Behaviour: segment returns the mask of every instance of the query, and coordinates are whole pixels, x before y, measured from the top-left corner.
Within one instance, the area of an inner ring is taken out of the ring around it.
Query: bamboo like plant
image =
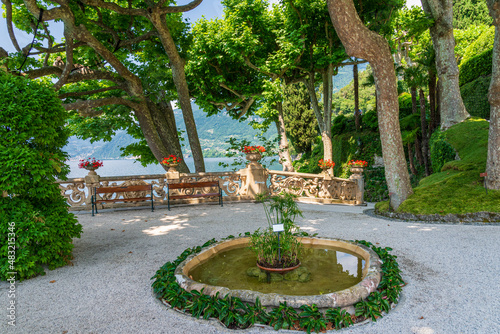
[[[265,230],[257,229],[251,236],[250,247],[256,254],[258,264],[268,268],[286,268],[294,266],[299,263],[299,257],[303,246],[294,234],[298,234],[300,228],[294,223],[297,216],[302,217],[302,212],[294,200],[294,196],[290,194],[284,194],[286,195],[269,197],[263,195],[257,198],[262,201],[268,222],[268,226]],[[273,224],[284,224],[284,231],[280,233],[278,242],[278,234],[273,231]]]

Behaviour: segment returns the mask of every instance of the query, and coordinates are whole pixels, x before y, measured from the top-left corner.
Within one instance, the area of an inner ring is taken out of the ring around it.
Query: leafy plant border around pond
[[[223,298],[217,296],[209,296],[195,290],[189,292],[180,287],[176,280],[174,273],[177,266],[191,254],[198,253],[204,248],[216,243],[217,239],[212,239],[199,246],[187,249],[179,255],[175,261],[165,263],[151,279],[155,279],[152,285],[155,295],[166,302],[173,308],[185,313],[189,313],[194,317],[207,319],[212,318],[217,319],[228,328],[235,329],[244,329],[256,324],[261,324],[271,326],[276,330],[283,329],[292,329],[318,332],[325,329],[341,329],[368,319],[375,321],[390,311],[393,305],[397,304],[402,288],[405,284],[401,276],[401,271],[396,260],[396,256],[389,253],[392,249],[388,247],[377,247],[371,243],[363,240],[354,241],[375,251],[382,261],[382,279],[376,291],[371,293],[368,298],[353,305],[356,311],[353,315],[339,308],[328,309],[323,315],[315,304],[301,306],[299,312],[283,303],[272,309],[267,309],[261,305],[258,298],[255,304],[242,302],[240,298],[227,295]],[[299,236],[317,236],[301,231]],[[231,235],[220,240],[228,240],[236,237]],[[250,236],[250,232],[245,232],[243,236]]]

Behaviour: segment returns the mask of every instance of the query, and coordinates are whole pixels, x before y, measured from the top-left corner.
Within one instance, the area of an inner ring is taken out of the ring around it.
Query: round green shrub
[[[60,191],[59,186],[55,183],[56,179],[65,177],[70,168],[64,162],[68,155],[61,149],[67,143],[68,133],[64,127],[66,113],[53,90],[42,83],[0,72],[0,151],[0,189],[3,195],[0,199],[0,279],[4,280],[12,277],[6,273],[15,272],[20,280],[44,273],[44,265],[51,269],[65,265],[71,260],[72,238],[80,236],[82,229],[74,215],[68,212],[68,206]]]
[[[443,166],[446,162],[451,161],[455,159],[456,153],[453,147],[446,141],[446,137],[444,133],[437,129],[432,135],[430,141],[430,154],[431,158],[432,166],[434,173],[440,172]]]

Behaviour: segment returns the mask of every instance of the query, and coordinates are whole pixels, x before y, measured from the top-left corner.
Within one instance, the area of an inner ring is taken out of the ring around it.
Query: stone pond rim
[[[289,307],[298,308],[305,304],[310,305],[315,304],[319,308],[350,307],[369,296],[370,293],[376,290],[381,280],[381,266],[382,262],[376,253],[369,248],[354,242],[334,238],[316,237],[304,237],[300,239],[304,247],[312,247],[339,248],[355,254],[365,260],[365,265],[362,271],[362,281],[346,289],[327,294],[303,296],[285,295],[274,293],[263,293],[255,291],[230,289],[226,287],[211,285],[197,282],[189,278],[190,270],[209,259],[217,253],[248,246],[250,237],[241,237],[215,243],[202,249],[199,253],[188,256],[175,270],[176,282],[187,291],[198,290],[207,295],[215,296],[219,292],[220,299],[228,295],[239,298],[245,302],[255,303],[257,296],[264,307],[278,307],[280,303],[286,302]]]

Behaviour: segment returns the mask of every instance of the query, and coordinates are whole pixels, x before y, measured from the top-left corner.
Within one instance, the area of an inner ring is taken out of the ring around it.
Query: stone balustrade
[[[266,193],[273,195],[284,193],[292,193],[298,197],[297,201],[324,203],[339,203],[355,205],[363,205],[364,184],[362,172],[363,168],[352,169],[353,173],[349,179],[335,178],[327,172],[315,174],[276,171],[264,169],[257,161],[251,161],[245,168],[235,172],[185,173],[180,173],[173,167],[164,174],[125,176],[101,177],[93,170],[84,178],[74,178],[63,181],[58,181],[62,193],[72,210],[87,210],[91,208],[91,191],[94,187],[123,186],[152,184],[154,200],[157,204],[167,204],[167,183],[184,183],[200,181],[219,181],[224,194],[224,202],[254,200],[257,194]],[[106,208],[113,207],[140,206],[144,203],[120,203],[106,204]],[[121,193],[102,195],[117,198],[136,197],[137,194]],[[189,203],[207,202],[217,200],[208,198],[195,198],[182,201]],[[210,192],[210,189],[180,189],[178,194],[187,194],[186,191]]]

